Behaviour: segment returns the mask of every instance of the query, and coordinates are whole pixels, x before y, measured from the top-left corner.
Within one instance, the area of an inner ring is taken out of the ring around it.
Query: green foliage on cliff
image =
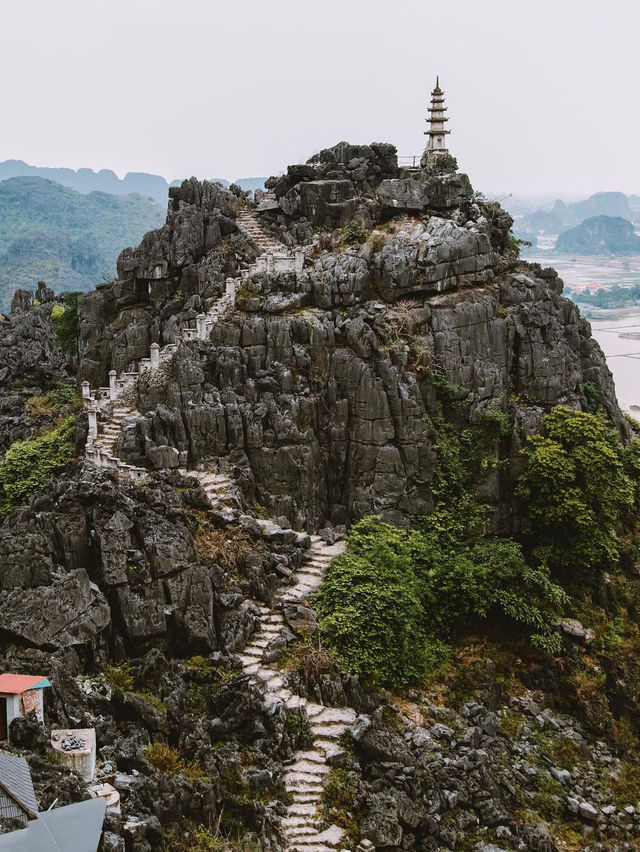
[[[367,517],[354,527],[347,552],[331,563],[315,600],[321,629],[344,667],[364,679],[370,679],[377,683],[401,686],[422,676],[426,670],[427,658],[425,651],[427,640],[424,628],[419,582],[407,557],[406,533]]]
[[[50,480],[64,468],[74,457],[74,445],[75,417],[70,416],[57,426],[42,435],[15,442],[10,446],[0,464],[0,518],[4,517],[15,507],[26,502],[32,497],[42,492]]]
[[[549,566],[551,572],[564,577],[591,577],[617,563],[620,547],[615,527],[617,523],[630,515],[634,501],[634,485],[625,468],[632,473],[638,466],[637,447],[624,451],[618,435],[612,430],[602,414],[595,415],[559,406],[544,418],[541,433],[529,438],[523,451],[524,465],[516,493],[523,502],[523,517],[522,530],[525,542],[534,560]]]
[[[71,354],[77,354],[78,326],[78,301],[81,293],[77,292],[72,292],[65,295],[64,305],[55,305],[51,313],[52,323],[55,331],[58,344],[62,350]]]
[[[455,504],[447,517],[443,508],[408,531],[400,530],[373,517],[365,518],[353,527],[346,552],[330,565],[315,600],[321,632],[345,668],[361,677],[383,685],[397,687],[418,680],[445,658],[459,633],[486,619],[520,628],[535,646],[551,651],[558,649],[559,640],[553,625],[568,600],[563,590],[551,581],[547,569],[528,566],[518,544],[510,540],[483,539],[475,527],[476,518],[461,513],[461,504]]]

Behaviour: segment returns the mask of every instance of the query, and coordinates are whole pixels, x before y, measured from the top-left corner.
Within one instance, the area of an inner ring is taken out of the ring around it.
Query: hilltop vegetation
[[[7,309],[13,291],[18,288],[35,289],[38,280],[45,280],[56,289],[86,291],[114,275],[117,256],[124,247],[137,243],[144,233],[159,226],[164,218],[164,211],[154,200],[137,195],[117,197],[100,192],[83,195],[45,179],[37,177],[19,177],[0,182],[0,310]]]

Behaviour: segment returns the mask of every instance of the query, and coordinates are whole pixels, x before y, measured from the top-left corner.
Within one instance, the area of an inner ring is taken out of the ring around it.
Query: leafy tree
[[[610,427],[602,414],[595,415],[558,406],[544,418],[541,433],[529,438],[523,450],[524,464],[516,492],[523,502],[522,533],[532,555],[539,563],[548,565],[552,572],[566,576],[580,572],[592,575],[616,563],[619,555],[619,543],[615,530],[616,523],[631,511],[633,504],[633,483],[625,471],[623,447],[617,435]],[[630,454],[626,466],[633,465]]]
[[[66,419],[56,427],[39,436],[15,442],[10,446],[0,464],[0,518],[4,517],[15,507],[26,502],[33,496],[42,492],[50,480],[66,466],[74,457],[74,444],[75,416]]]
[[[62,350],[70,354],[77,354],[78,322],[78,301],[81,293],[77,292],[70,292],[65,295],[64,306],[60,305],[54,305],[51,316],[54,329],[56,333],[58,344]]]

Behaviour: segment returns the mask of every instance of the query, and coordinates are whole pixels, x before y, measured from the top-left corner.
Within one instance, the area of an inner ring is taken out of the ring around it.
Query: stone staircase
[[[225,474],[213,471],[188,470],[182,469],[180,473],[197,479],[205,492],[212,509],[226,521],[229,522],[237,520],[241,513],[241,502],[235,485],[232,479]]]
[[[259,248],[261,254],[276,254],[287,255],[290,253],[288,248],[282,243],[278,241],[267,232],[260,221],[259,216],[250,208],[245,204],[240,204],[237,211],[236,220],[238,227],[246,233],[256,244]]]
[[[148,474],[146,469],[124,463],[113,454],[115,443],[123,421],[128,417],[135,417],[136,413],[132,406],[124,404],[123,399],[134,399],[137,381],[141,373],[150,370],[155,372],[172,359],[178,345],[174,343],[161,347],[156,343],[151,344],[149,357],[141,359],[136,369],[125,372],[119,377],[113,369],[109,375],[109,386],[92,390],[87,382],[82,382],[82,395],[89,419],[89,431],[85,451],[85,460],[95,466],[112,468],[126,478],[136,481]],[[254,211],[241,202],[237,214],[237,225],[259,246],[260,254],[254,264],[242,270],[240,277],[227,279],[224,294],[204,313],[197,315],[194,326],[186,324],[181,330],[181,339],[186,340],[208,340],[214,325],[234,308],[237,289],[254,275],[270,272],[301,272],[304,264],[304,254],[301,250],[291,251],[268,234]]]
[[[329,760],[342,752],[339,742],[341,736],[356,719],[356,712],[349,708],[332,708],[317,704],[295,694],[285,686],[282,672],[262,661],[265,650],[284,628],[283,607],[289,604],[299,604],[319,586],[325,569],[329,562],[344,550],[344,542],[328,545],[318,536],[311,536],[311,545],[303,565],[295,575],[293,585],[286,588],[271,608],[260,606],[261,628],[245,647],[241,657],[243,670],[262,684],[265,691],[265,706],[270,710],[282,702],[290,711],[305,710],[313,739],[312,748],[296,752],[294,762],[286,768],[285,787],[292,801],[282,822],[283,833],[289,849],[301,852],[329,852],[341,846],[343,831],[335,825],[321,831],[317,826],[318,810],[325,781],[330,771]]]
[[[287,848],[293,852],[330,852],[340,847],[344,832],[336,825],[323,830],[318,827],[318,810],[331,759],[341,753],[339,739],[356,717],[355,710],[329,708],[296,695],[285,686],[282,673],[263,661],[264,650],[284,629],[283,606],[302,603],[319,585],[327,564],[344,550],[344,543],[328,545],[318,536],[311,536],[311,545],[302,566],[294,575],[293,583],[276,598],[272,607],[258,606],[261,622],[260,629],[244,649],[241,658],[243,670],[263,686],[267,709],[283,703],[291,711],[301,710],[306,713],[313,740],[311,749],[297,751],[285,774],[285,785],[291,799],[282,826]],[[157,372],[173,358],[178,345],[171,344],[161,347],[156,343],[151,345],[149,357],[141,360],[137,368],[117,376],[113,369],[109,376],[109,387],[91,390],[87,381],[82,384],[82,395],[89,417],[89,433],[85,453],[87,463],[116,469],[119,474],[135,481],[149,474],[147,470],[124,463],[114,455],[115,445],[124,421],[137,416],[135,401],[139,376],[147,371]],[[242,271],[241,277],[227,279],[225,292],[206,313],[196,316],[195,325],[184,326],[181,331],[182,340],[207,340],[214,325],[234,307],[237,287],[256,274],[275,272],[300,272],[304,263],[303,251],[290,251],[266,232],[254,211],[243,204],[238,209],[237,224],[258,246],[261,252],[255,263]],[[180,469],[182,474],[196,478],[204,489],[212,509],[230,522],[240,516],[241,506],[235,485],[230,477],[220,471]]]

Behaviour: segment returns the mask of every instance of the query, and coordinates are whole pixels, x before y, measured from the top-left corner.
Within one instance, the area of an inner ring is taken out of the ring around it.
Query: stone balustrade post
[[[235,301],[236,291],[236,282],[234,278],[230,277],[226,279],[225,286],[225,295],[231,299]]]
[[[88,409],[88,440],[91,442],[97,438],[98,432],[97,409],[95,404]]]
[[[196,336],[198,340],[205,340],[207,336],[206,331],[206,322],[207,318],[205,313],[201,313],[196,316]]]
[[[150,346],[150,366],[152,370],[156,370],[159,368],[160,358],[160,347],[158,343],[152,343]]]
[[[83,400],[90,400],[90,383],[86,380],[81,383],[81,391]]]
[[[112,401],[116,399],[117,395],[117,373],[113,368],[109,373],[109,397]]]

